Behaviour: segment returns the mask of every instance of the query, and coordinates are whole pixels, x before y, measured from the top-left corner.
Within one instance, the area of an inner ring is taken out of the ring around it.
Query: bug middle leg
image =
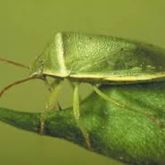
[[[91,149],[91,146],[88,132],[87,131],[82,124],[80,120],[80,104],[79,99],[80,101],[79,96],[79,84],[77,83],[75,84],[74,85],[73,100],[73,111],[76,122],[82,133],[85,140],[86,146],[89,148],[87,149]]]

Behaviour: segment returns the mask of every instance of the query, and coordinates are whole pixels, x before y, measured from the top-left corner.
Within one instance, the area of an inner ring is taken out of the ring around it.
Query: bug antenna
[[[20,67],[27,69],[31,69],[29,67],[23,64],[13,61],[6,59],[0,57],[0,61],[10,64]]]
[[[22,83],[26,82],[33,79],[36,79],[36,77],[30,77],[20,80],[14,82],[10,84],[3,88],[0,92],[0,96],[1,98],[3,94],[12,87],[16,85],[18,85]]]

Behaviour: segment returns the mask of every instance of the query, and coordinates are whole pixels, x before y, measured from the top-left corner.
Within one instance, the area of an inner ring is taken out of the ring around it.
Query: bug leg
[[[39,134],[42,135],[44,134],[45,123],[46,115],[46,111],[43,111],[42,113],[41,111],[40,122]]]
[[[160,125],[156,122],[156,121],[155,117],[151,114],[146,112],[146,113],[141,112],[141,110],[134,108],[136,107],[131,107],[131,105],[122,103],[121,102],[117,100],[112,97],[108,96],[105,94],[99,89],[95,86],[93,86],[94,91],[100,96],[107,101],[108,101],[120,107],[125,110],[131,110],[131,112],[136,112],[140,113],[144,115],[144,113],[147,118],[148,118],[158,126]]]
[[[86,145],[88,149],[91,149],[91,146],[88,132],[87,131],[82,124],[80,120],[80,109],[79,94],[79,85],[77,82],[74,86],[73,101],[73,111],[76,122],[80,129],[82,133],[85,140]]]
[[[47,79],[46,76],[44,79],[46,87],[47,87],[51,94],[50,93],[49,99],[47,105],[48,108],[47,109],[49,110],[54,108],[55,107],[60,110],[62,109],[58,101],[57,102],[57,97],[61,89],[61,84],[59,80],[55,80],[50,84]],[[54,94],[55,96],[52,95]]]
[[[46,109],[49,110],[56,109],[60,110],[61,108],[59,102],[57,100],[59,94],[62,88],[62,83],[60,82],[58,82],[58,85],[56,82],[56,86],[52,87],[51,91],[50,92],[49,98],[46,105]]]
[[[95,86],[93,86],[94,91],[100,96],[107,101],[109,101],[115,104],[116,105],[121,107],[123,108],[126,106],[124,104],[120,103],[115,99],[109,96],[108,96],[101,91],[100,89]]]
[[[47,103],[46,106],[45,110],[41,113],[40,122],[40,134],[43,134],[44,133],[44,129],[46,116],[46,112],[47,112],[51,110],[56,109],[61,110],[60,106],[57,100],[58,95],[61,90],[62,86],[62,83],[60,82],[57,84],[56,82],[57,86],[55,86],[52,88],[51,89],[49,98]]]

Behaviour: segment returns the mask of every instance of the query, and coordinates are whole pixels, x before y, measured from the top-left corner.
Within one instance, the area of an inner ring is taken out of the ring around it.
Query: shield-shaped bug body
[[[149,81],[161,79],[165,79],[165,50],[148,44],[142,44],[144,43],[130,41],[118,38],[100,35],[93,35],[77,33],[57,33],[53,39],[53,40],[41,55],[36,60],[32,67],[32,75],[37,75],[41,73],[45,75],[51,76],[59,78],[66,78],[71,79],[77,81],[105,83],[135,83],[138,81]]]

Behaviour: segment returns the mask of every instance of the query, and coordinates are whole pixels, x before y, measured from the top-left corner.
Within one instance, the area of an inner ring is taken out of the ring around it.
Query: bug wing
[[[65,55],[65,63],[66,67],[70,70],[71,77],[80,78],[102,79],[123,81],[131,79],[149,79],[155,77],[165,77],[165,50],[151,45],[122,39],[113,37],[98,35],[92,35],[77,33],[63,33],[63,43]]]

